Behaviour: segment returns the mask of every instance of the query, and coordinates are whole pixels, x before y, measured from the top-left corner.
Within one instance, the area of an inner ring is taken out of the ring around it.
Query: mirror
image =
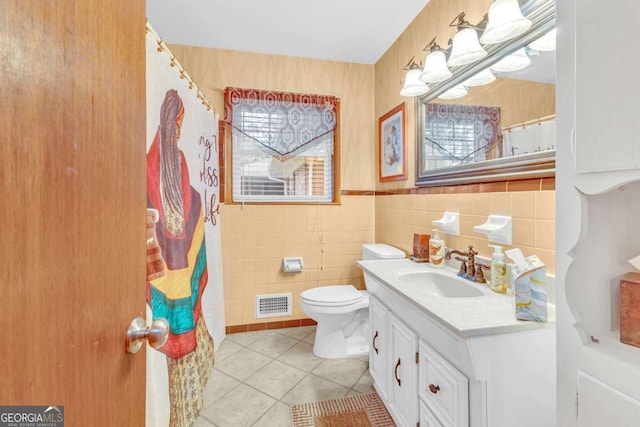
[[[555,0],[529,0],[521,3],[522,12],[534,23],[526,33],[503,43],[483,46],[488,53],[485,58],[471,64],[452,69],[453,76],[444,82],[432,85],[430,91],[417,100],[417,165],[416,186],[435,186],[555,176],[555,51],[534,50],[530,45],[555,28]],[[531,65],[519,71],[506,72],[501,66],[507,61],[517,59],[519,54],[529,58]],[[478,87],[471,81],[486,75],[488,69],[497,77],[493,82]]]

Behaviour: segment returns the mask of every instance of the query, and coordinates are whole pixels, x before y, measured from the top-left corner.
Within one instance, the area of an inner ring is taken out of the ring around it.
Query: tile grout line
[[[312,372],[307,372],[297,367],[278,359],[283,354],[296,345],[301,342],[314,332],[310,332],[310,333],[301,338],[296,340],[296,343],[292,345],[276,357],[272,358],[269,356],[272,360],[253,374],[243,381],[241,383],[265,395],[274,399],[276,401],[255,421],[250,425],[254,426],[272,409],[279,403],[283,404],[289,408],[291,406],[287,403],[282,401],[282,397],[284,397]],[[305,373],[303,377],[285,392],[281,398],[277,398],[277,399],[261,390],[254,387],[250,384],[246,383],[246,380],[248,380],[274,361],[277,361],[291,367],[299,370]],[[279,335],[294,339],[294,338],[286,334],[279,334]],[[249,344],[250,345],[262,338],[259,339]],[[243,346],[244,348],[248,348],[248,346]],[[263,353],[255,352],[263,355]],[[249,348],[249,350],[256,351],[254,350]],[[279,332],[275,331],[273,332],[277,333]]]
[[[274,361],[277,361],[286,365],[304,372],[305,374],[298,382],[285,392],[283,396],[285,396],[311,373],[303,370],[278,359],[278,357],[285,353],[291,348],[301,342],[314,332],[313,331],[299,339],[290,336],[286,334],[278,334],[295,340],[297,341],[275,358],[248,347],[263,338],[263,336],[245,345],[234,341],[231,338],[229,341],[240,347],[269,358],[271,360],[264,366],[259,369],[245,380],[241,380],[222,371],[218,371],[239,382],[224,394],[227,394],[242,384],[255,390],[275,400],[275,402],[254,421],[251,425],[255,425],[272,409],[280,402],[290,408],[289,404],[281,400],[282,398],[276,399],[272,396],[254,387],[246,382],[249,379]],[[205,407],[200,416],[215,426],[217,425],[203,414]],[[225,396],[223,395],[211,403],[208,407],[214,404],[214,403]],[[242,350],[241,349],[233,353],[223,360],[232,357],[236,353]],[[272,333],[265,333],[260,335],[268,336]],[[215,369],[215,362],[212,370]]]
[[[280,330],[266,330],[262,331],[249,331],[252,332],[260,332],[256,336],[256,338],[245,344],[229,339],[229,341],[238,347],[238,350],[230,354],[219,362],[222,362],[231,358],[239,352],[245,349],[249,350],[254,353],[269,359],[268,362],[245,379],[241,380],[232,375],[220,370],[215,367],[215,362],[213,368],[237,382],[236,384],[202,410],[200,417],[216,427],[218,426],[203,414],[204,410],[217,402],[242,384],[276,401],[256,419],[251,425],[257,425],[265,415],[280,403],[284,405],[290,409],[292,404],[287,403],[282,400],[288,394],[296,387],[311,375],[345,389],[344,398],[351,393],[365,394],[355,388],[357,385],[368,372],[368,360],[356,359],[366,365],[364,370],[357,379],[351,386],[347,387],[330,378],[319,375],[313,372],[322,364],[325,359],[320,360],[316,365],[309,370],[303,369],[279,358],[296,346],[301,343],[309,345],[314,345],[306,341],[316,330],[311,330],[305,335],[299,338],[285,333],[281,333]],[[281,397],[277,399],[261,390],[247,383],[247,381],[266,367],[276,361],[298,370],[306,374],[288,389]],[[281,336],[296,341],[275,357],[249,347],[262,339],[273,334],[277,334]]]

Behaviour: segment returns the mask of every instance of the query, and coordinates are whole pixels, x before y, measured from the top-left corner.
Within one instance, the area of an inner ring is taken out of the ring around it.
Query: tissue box
[[[430,235],[426,234],[422,234],[414,233],[413,248],[413,260],[421,262],[428,262],[429,256],[429,247]]]
[[[633,346],[640,347],[640,273],[628,273],[620,280],[620,341]]]
[[[515,298],[515,304],[516,318],[519,320],[527,320],[541,322],[547,322],[547,281],[546,268],[537,256],[531,256],[526,258],[526,267],[522,269],[515,267],[512,274]]]

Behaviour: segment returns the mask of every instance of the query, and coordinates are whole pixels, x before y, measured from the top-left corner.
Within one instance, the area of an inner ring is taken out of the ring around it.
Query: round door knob
[[[440,389],[439,385],[429,384],[428,389],[429,387],[430,392],[434,394],[437,394]]]
[[[143,344],[146,340],[152,348],[161,348],[166,342],[169,335],[169,324],[167,320],[162,318],[159,318],[153,321],[151,325],[147,327],[144,320],[140,317],[138,317],[133,319],[127,331],[125,343],[126,351],[132,354],[137,353],[141,348]]]

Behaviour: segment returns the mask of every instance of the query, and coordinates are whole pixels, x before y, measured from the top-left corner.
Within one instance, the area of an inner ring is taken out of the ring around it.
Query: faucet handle
[[[473,245],[469,245],[468,248],[468,250],[469,256],[473,256],[471,255],[472,253],[474,257],[476,255],[479,253],[473,249]]]
[[[457,274],[466,275],[467,271],[467,258],[455,257],[455,260],[461,261],[459,273]]]
[[[488,270],[490,269],[490,266],[476,262],[475,266],[476,268],[475,274],[474,281],[478,283],[487,283],[482,271],[483,269]]]

